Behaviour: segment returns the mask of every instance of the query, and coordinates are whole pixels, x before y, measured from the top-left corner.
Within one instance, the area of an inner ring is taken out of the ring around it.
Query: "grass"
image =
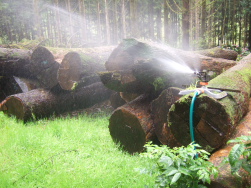
[[[97,117],[93,117],[85,115],[72,118],[59,118],[52,120],[41,120],[33,123],[23,124],[11,118],[9,118],[0,113],[0,188],[20,187],[31,188],[35,187],[44,188],[120,188],[130,188],[153,187],[154,181],[154,177],[147,174],[142,174],[135,169],[140,168],[146,168],[153,163],[149,159],[141,158],[137,155],[130,155],[118,148],[113,142],[110,136],[108,128],[108,116],[104,115]]]

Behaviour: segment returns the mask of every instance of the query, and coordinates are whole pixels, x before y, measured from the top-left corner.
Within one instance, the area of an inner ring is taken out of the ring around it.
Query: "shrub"
[[[155,160],[157,165],[151,170],[156,173],[155,186],[158,187],[178,188],[182,187],[199,188],[205,187],[206,183],[210,184],[210,176],[213,175],[214,177],[218,177],[218,168],[214,167],[212,163],[208,161],[209,157],[209,153],[204,150],[200,149],[194,149],[201,147],[196,144],[191,144],[186,147],[176,147],[172,149],[164,145],[162,146],[153,145],[152,143],[148,143],[145,145],[147,152],[140,154],[142,157],[146,157]]]

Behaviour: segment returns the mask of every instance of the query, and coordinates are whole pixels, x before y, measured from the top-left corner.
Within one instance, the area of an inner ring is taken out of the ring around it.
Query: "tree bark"
[[[216,72],[216,74],[222,73],[224,69],[225,70],[235,65],[236,63],[235,61],[227,60],[219,58],[213,58],[204,56],[197,53],[177,49],[167,46],[151,42],[141,41],[134,39],[124,39],[112,52],[107,61],[105,65],[107,71],[122,70],[132,69],[131,68],[134,64],[141,60],[155,59],[165,61],[166,66],[171,68],[172,67],[177,67],[177,63],[182,67],[177,69],[182,69],[186,70],[185,68],[189,67],[190,69],[199,71],[201,69],[208,69]]]
[[[0,48],[0,76],[15,76],[19,77],[30,78],[35,79],[35,77],[31,75],[31,71],[30,73],[29,68],[30,62],[31,52],[26,50],[14,49]]]
[[[21,120],[25,122],[42,118],[49,117],[53,115],[57,115],[65,112],[69,112],[73,110],[89,107],[97,103],[105,100],[109,98],[112,92],[108,89],[100,82],[81,88],[75,92],[63,91],[59,89],[60,92],[56,91],[55,86],[53,90],[39,89],[32,90],[28,92],[12,95],[5,99],[0,105],[0,110],[8,115],[12,115]]]
[[[41,46],[38,46],[33,52],[31,56],[31,62],[29,66],[29,69],[32,74],[47,88],[49,89],[57,85],[58,84],[57,77],[57,72],[59,67],[59,63],[55,61],[53,54],[46,48]]]
[[[234,144],[228,144],[230,145],[226,146],[219,150],[214,153],[213,154],[210,158],[210,162],[211,162],[215,165],[213,166],[218,166],[220,171],[219,176],[216,178],[212,178],[211,180],[211,184],[207,187],[212,188],[234,188],[238,187],[241,188],[250,187],[251,185],[251,175],[248,175],[248,174],[245,170],[241,169],[240,172],[240,176],[235,176],[231,174],[231,169],[229,164],[227,164],[221,165],[223,161],[229,154]],[[251,101],[249,101],[249,110],[248,114],[247,114],[236,128],[236,129],[230,139],[234,139],[241,136],[250,136],[251,128]]]
[[[150,105],[151,98],[146,95],[142,95],[134,100],[118,108],[114,111],[109,120],[109,128],[112,139],[117,143],[125,150],[131,153],[142,152],[144,144],[148,141],[152,141],[156,139],[156,136],[154,132],[153,124],[150,113]]]
[[[234,60],[234,62],[237,58],[238,54],[236,51],[232,50],[224,49],[217,47],[215,47],[215,48],[203,50],[195,51],[195,52],[205,56],[217,58],[221,58],[230,60]]]
[[[174,137],[168,125],[167,118],[168,120],[168,112],[172,104],[180,98],[181,96],[177,94],[182,90],[179,88],[171,87],[167,89],[166,89],[160,94],[158,98],[154,99],[151,103],[151,114],[156,135],[157,135],[158,139],[162,144],[167,145],[171,147],[181,146],[180,145]]]
[[[105,62],[107,57],[107,53],[103,54],[92,54],[76,52],[68,52],[64,57],[64,58],[61,63],[58,72],[58,76],[57,78],[60,85],[62,89],[67,90],[73,90],[77,88],[75,87],[81,87],[100,81],[99,75],[97,74],[99,71],[103,71],[105,70],[104,63]]]
[[[215,99],[203,94],[197,97],[195,104],[194,117],[195,137],[195,141],[205,149],[211,152],[223,146],[230,137],[234,130],[237,124],[247,112],[248,108],[248,102],[250,94],[251,76],[251,55],[249,55],[243,59],[235,66],[215,78],[209,82],[209,87],[233,89],[241,92],[234,92],[228,91],[228,96],[222,99],[218,100]],[[191,95],[186,95],[174,103],[169,112],[168,120],[171,130],[178,142],[184,145],[190,144],[189,121],[189,110],[191,102]]]

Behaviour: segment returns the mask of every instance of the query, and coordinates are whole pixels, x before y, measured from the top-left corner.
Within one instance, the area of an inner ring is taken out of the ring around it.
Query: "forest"
[[[213,47],[214,46],[221,46],[249,48],[251,44],[251,2],[248,0],[145,0],[21,0],[0,0],[1,25],[0,30],[0,44],[7,44],[18,43],[27,40],[35,40],[42,41],[50,46],[71,48],[72,47],[87,47],[111,45],[117,45],[123,38],[138,38],[156,41],[187,50],[194,50]]]

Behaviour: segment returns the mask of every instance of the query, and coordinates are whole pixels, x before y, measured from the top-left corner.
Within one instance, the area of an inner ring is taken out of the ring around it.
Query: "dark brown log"
[[[199,71],[200,70],[206,68],[209,70],[215,71],[216,73],[220,73],[229,68],[235,65],[237,62],[229,60],[224,60],[220,58],[212,58],[204,56],[194,52],[185,51],[177,49],[164,45],[147,41],[141,41],[134,39],[126,39],[119,44],[117,48],[114,49],[105,65],[106,66],[106,70],[110,71],[119,70],[125,70],[130,69],[134,64],[140,60],[152,59],[156,59],[160,60],[165,61],[168,67],[174,67],[178,64],[183,65],[183,68],[178,68],[179,70],[182,69],[186,70],[187,65],[190,69]],[[218,65],[215,67],[216,63]]]
[[[181,87],[184,85],[189,85],[195,82],[194,72],[190,70],[190,73],[177,71],[172,68],[167,68],[164,62],[160,60],[154,59],[150,59],[146,60],[141,60],[131,66],[130,70],[111,71],[107,72],[100,73],[101,80],[105,86],[113,90],[122,92],[135,93],[140,93],[151,92],[157,95],[166,88],[171,87]]]
[[[32,90],[28,92],[14,95],[7,97],[0,105],[0,110],[4,111],[5,114],[14,116],[18,119],[22,120],[26,122],[30,120],[38,119],[67,112],[78,109],[85,108],[89,107],[97,103],[105,100],[109,98],[112,91],[103,86],[102,82],[98,82],[93,84],[79,89],[73,92],[65,91],[61,91],[61,93],[55,92],[54,90],[38,89]]]
[[[180,98],[181,97],[178,93],[182,90],[180,88],[170,87],[162,92],[159,97],[153,100],[151,104],[151,113],[153,121],[155,132],[159,140],[162,144],[167,145],[170,147],[176,147],[180,146],[180,145],[174,137],[168,125],[167,118],[168,120],[168,112],[172,104]]]
[[[107,51],[97,51],[96,54],[91,53],[71,52],[67,53],[61,63],[58,72],[58,76],[57,78],[60,85],[62,89],[67,90],[72,90],[76,88],[77,87],[82,87],[90,84],[96,82],[100,81],[99,75],[96,73],[105,70],[105,65],[104,67],[105,62],[109,56],[109,52],[108,54]],[[113,47],[109,50],[112,51]]]
[[[251,186],[251,175],[247,173],[244,169],[241,169],[239,173],[240,176],[235,176],[231,174],[231,169],[229,164],[226,164],[222,165],[223,160],[228,156],[234,144],[229,144],[229,145],[215,152],[210,158],[210,163],[211,161],[214,165],[219,167],[219,176],[216,178],[212,178],[211,184],[207,187],[212,188],[237,188],[235,187],[242,188],[246,188]],[[243,135],[244,136],[250,136],[251,130],[251,101],[250,99],[249,106],[249,110],[248,114],[247,114],[236,128],[236,129],[230,139],[234,139]]]
[[[29,69],[31,53],[31,51],[18,49],[14,49],[0,48],[0,76],[8,76],[6,77],[15,76],[19,77],[28,78],[35,79],[35,78],[31,73]]]
[[[215,99],[203,94],[197,97],[195,104],[194,116],[195,138],[196,142],[201,145],[205,149],[211,152],[223,146],[230,137],[238,123],[248,110],[248,102],[250,94],[251,76],[251,55],[249,55],[243,59],[235,66],[215,78],[209,82],[209,87],[222,88],[240,90],[240,92],[232,92],[228,91],[228,96],[219,100]],[[168,120],[171,130],[178,142],[184,145],[191,143],[189,128],[189,111],[192,93],[183,97],[174,103],[169,112]]]
[[[234,62],[237,58],[238,57],[238,53],[236,51],[228,49],[224,49],[219,47],[215,47],[215,48],[208,49],[196,51],[195,52],[205,56],[217,58],[221,58],[230,60],[234,60]]]
[[[150,113],[150,105],[151,98],[148,96],[143,94],[134,100],[116,109],[112,114],[109,120],[109,128],[111,136],[116,143],[119,143],[122,148],[130,153],[141,152],[143,149],[144,144],[148,141],[152,141],[156,139],[156,136],[154,132],[153,124]]]
[[[31,56],[31,62],[29,66],[29,69],[32,74],[39,80],[39,82],[43,84],[44,86],[45,87],[50,89],[58,84],[57,77],[57,72],[59,67],[59,63],[55,61],[53,54],[46,48],[41,46],[38,46],[33,52]]]
[[[125,100],[122,99],[120,95],[120,93],[116,92],[115,92],[111,95],[110,100],[111,106],[115,109],[125,104],[126,103]]]

